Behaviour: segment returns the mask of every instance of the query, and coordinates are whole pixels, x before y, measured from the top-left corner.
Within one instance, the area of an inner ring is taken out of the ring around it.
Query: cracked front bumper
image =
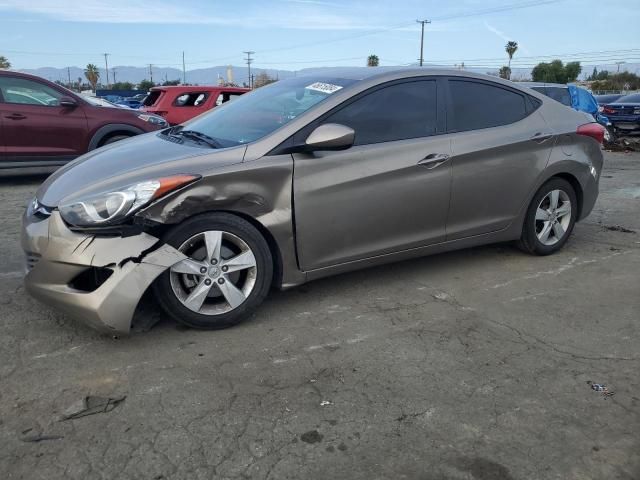
[[[25,287],[28,293],[42,302],[58,309],[77,319],[105,332],[113,334],[125,334],[129,332],[133,315],[141,297],[156,277],[169,267],[186,257],[167,244],[154,248],[160,242],[157,238],[145,233],[129,237],[101,237],[91,234],[75,233],[68,229],[56,210],[48,219],[38,220],[24,215],[21,243],[27,259],[27,272],[25,278]],[[107,269],[112,272],[108,278],[90,291],[73,287],[74,279],[91,268]]]

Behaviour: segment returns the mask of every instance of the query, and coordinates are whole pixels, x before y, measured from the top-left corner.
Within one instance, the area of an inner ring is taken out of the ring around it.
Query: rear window
[[[451,111],[453,118],[453,126],[448,120],[448,130],[453,131],[465,131],[488,128],[510,124],[518,121],[527,116],[527,106],[525,96],[519,93],[501,87],[479,82],[464,80],[449,80],[451,96]]]
[[[632,94],[623,97],[617,100],[615,103],[640,103],[640,94]]]
[[[215,106],[219,106],[228,101],[234,100],[244,93],[245,92],[224,92],[220,93],[216,100]]]
[[[144,100],[143,105],[146,106],[153,106],[156,104],[162,93],[162,91],[151,91],[146,97]]]
[[[190,92],[178,96],[174,101],[173,105],[179,107],[198,107],[204,105],[209,95],[208,93],[204,92]]]

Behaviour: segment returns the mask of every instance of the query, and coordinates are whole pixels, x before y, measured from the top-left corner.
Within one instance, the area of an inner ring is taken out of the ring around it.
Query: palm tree
[[[367,59],[367,66],[370,67],[375,67],[379,66],[379,58],[377,55],[373,54],[371,55],[369,55]]]
[[[93,64],[88,64],[85,69],[84,74],[91,86],[95,92],[100,76],[99,72],[98,67]]]
[[[508,65],[509,71],[509,77],[510,79],[511,67],[510,69],[511,61],[518,48],[518,43],[514,41],[508,41],[505,47],[505,51],[507,52],[509,59]]]
[[[2,56],[0,56],[0,69],[7,69],[11,68],[11,64],[6,57]]]

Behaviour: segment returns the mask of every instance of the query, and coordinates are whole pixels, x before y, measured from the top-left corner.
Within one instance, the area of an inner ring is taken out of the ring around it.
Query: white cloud
[[[322,7],[332,3],[321,0],[290,0],[283,2],[280,6],[256,7],[252,9],[255,13],[250,16],[233,11],[231,7],[226,9],[217,8],[204,10],[195,6],[182,6],[173,1],[153,0],[138,0],[134,2],[125,0],[69,0],[63,3],[58,0],[0,0],[0,9],[34,15],[61,21],[125,24],[198,24],[236,27],[320,30],[369,30],[381,27],[360,20],[357,16],[334,13]]]

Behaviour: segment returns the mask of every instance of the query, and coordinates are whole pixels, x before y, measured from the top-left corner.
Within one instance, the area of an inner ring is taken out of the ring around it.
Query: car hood
[[[87,153],[58,170],[41,185],[36,194],[38,201],[47,207],[57,207],[61,200],[72,195],[76,198],[84,196],[108,191],[138,182],[179,174],[195,174],[204,175],[210,171],[225,166],[242,162],[246,149],[245,145],[217,150],[186,144],[175,143],[161,138],[157,132],[152,132],[115,143]]]

